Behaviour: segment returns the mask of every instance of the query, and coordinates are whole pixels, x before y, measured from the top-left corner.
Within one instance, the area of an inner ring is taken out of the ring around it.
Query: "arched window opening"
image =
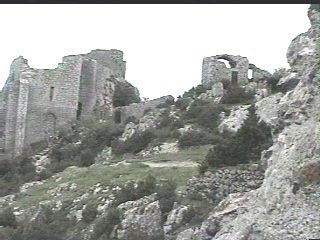
[[[225,64],[227,68],[231,68],[231,65],[229,61],[224,59],[218,59],[218,61],[224,63]]]

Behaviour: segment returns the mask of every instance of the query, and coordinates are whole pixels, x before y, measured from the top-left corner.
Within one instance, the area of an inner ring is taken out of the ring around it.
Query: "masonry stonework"
[[[70,128],[75,120],[85,120],[92,116],[92,115],[98,107],[102,111],[112,113],[112,99],[115,82],[124,82],[126,65],[125,61],[123,61],[123,52],[115,49],[107,50],[96,49],[87,54],[73,55],[63,57],[63,61],[54,69],[38,69],[30,68],[27,60],[21,56],[14,60],[11,65],[9,76],[1,92],[0,99],[0,152],[4,152],[6,156],[13,157],[21,154],[25,147],[37,142],[46,141],[56,134],[57,130],[63,128]]]
[[[272,76],[266,71],[262,70],[258,68],[254,65],[249,63],[248,59],[246,57],[230,55],[226,54],[221,54],[223,55],[218,55],[204,58],[202,66],[202,85],[207,88],[211,88],[213,84],[220,82],[228,82],[244,86],[248,84],[248,82],[253,81],[258,81],[261,79]],[[249,70],[252,70],[252,77],[248,75]],[[229,67],[222,61],[227,61]]]

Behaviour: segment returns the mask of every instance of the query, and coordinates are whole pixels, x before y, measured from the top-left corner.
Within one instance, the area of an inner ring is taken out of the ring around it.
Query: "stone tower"
[[[21,56],[17,58],[12,62],[9,76],[1,92],[0,99],[0,149],[2,153],[9,157],[16,156],[22,153],[23,148],[30,145],[38,142],[47,140],[51,137],[61,128],[70,128],[72,124],[75,120],[84,120],[90,117],[95,109],[98,109],[104,113],[108,112],[112,112],[112,98],[114,87],[116,83],[126,82],[125,77],[126,63],[123,59],[123,52],[115,49],[107,50],[96,49],[87,54],[73,55],[63,57],[63,61],[54,69],[38,69],[30,68],[27,60]]]

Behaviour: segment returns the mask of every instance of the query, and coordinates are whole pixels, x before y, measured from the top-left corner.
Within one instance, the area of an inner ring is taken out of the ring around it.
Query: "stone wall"
[[[26,145],[43,140],[49,140],[49,137],[54,135],[59,127],[69,127],[72,121],[76,120],[79,98],[80,78],[81,74],[82,58],[79,56],[69,56],[64,58],[64,62],[55,69],[49,69],[33,70],[33,77],[30,82],[27,121],[26,136],[25,146]]]
[[[164,96],[159,98],[143,102],[137,103],[133,103],[128,106],[123,106],[115,108],[113,114],[115,116],[117,115],[117,111],[119,115],[120,113],[120,118],[121,122],[124,122],[127,118],[132,116],[136,118],[137,119],[139,119],[144,116],[144,115],[146,111],[154,109],[161,104],[172,103],[175,99],[170,95],[166,96]]]
[[[112,112],[112,98],[115,84],[113,81],[124,81],[125,73],[125,63],[123,60],[123,52],[118,50],[113,49],[111,50],[94,50],[87,54],[73,55],[63,57],[63,61],[54,69],[33,69],[28,66],[28,61],[21,56],[14,60],[11,66],[9,76],[1,92],[0,109],[0,150],[4,149],[7,155],[11,157],[21,154],[23,148],[37,142],[44,141],[48,141],[56,134],[59,129],[66,128],[71,128],[72,123],[77,120],[85,120],[92,116],[94,110],[100,107],[105,111]],[[120,78],[115,80],[115,77]]]
[[[202,83],[206,88],[210,88],[214,84],[218,82],[230,82],[235,84],[244,85],[248,84],[249,81],[257,81],[264,78],[272,76],[266,71],[262,70],[258,68],[254,65],[249,63],[248,59],[239,55],[235,56],[231,55],[224,54],[218,55],[204,58],[202,66]],[[249,69],[252,69],[252,79],[248,79],[248,73]],[[228,62],[230,66],[228,66],[221,60],[224,60]]]

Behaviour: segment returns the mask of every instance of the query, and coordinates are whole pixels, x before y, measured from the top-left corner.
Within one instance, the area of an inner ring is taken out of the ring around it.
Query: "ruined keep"
[[[249,63],[248,59],[246,57],[230,55],[226,54],[221,54],[223,55],[219,55],[208,57],[204,57],[202,65],[202,85],[206,88],[211,88],[213,84],[220,82],[229,82],[233,84],[243,85],[242,86],[246,85],[250,82],[256,82],[267,77],[272,76],[266,71],[262,70],[258,68],[253,64]]]
[[[10,156],[15,156],[20,155],[24,147],[51,138],[60,127],[71,128],[74,121],[87,119],[96,111],[104,117],[106,113],[112,115],[112,98],[115,84],[122,82],[131,85],[124,80],[126,67],[126,63],[123,59],[123,52],[119,50],[104,50],[96,49],[87,54],[73,55],[63,57],[63,61],[54,69],[38,69],[30,68],[27,60],[21,56],[15,59],[11,65],[9,76],[1,92],[0,107],[0,149],[3,155]]]

